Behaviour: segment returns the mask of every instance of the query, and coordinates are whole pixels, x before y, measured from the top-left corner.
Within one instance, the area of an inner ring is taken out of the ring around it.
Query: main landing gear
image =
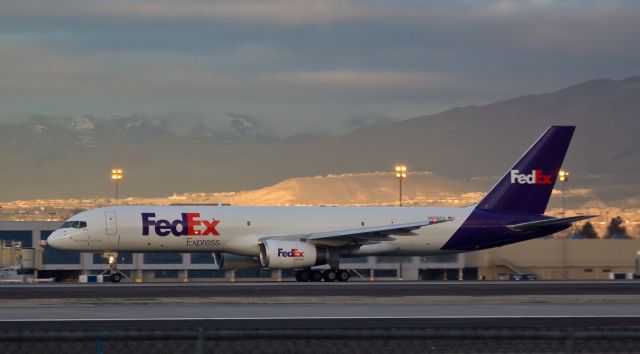
[[[319,270],[303,269],[296,272],[296,281],[301,282],[318,282],[323,280],[326,282],[331,282],[336,281],[345,282],[350,279],[350,271],[343,269],[328,269],[322,272]]]

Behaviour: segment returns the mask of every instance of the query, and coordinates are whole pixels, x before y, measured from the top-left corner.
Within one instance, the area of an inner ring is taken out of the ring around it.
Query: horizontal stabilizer
[[[596,217],[596,215],[581,215],[575,216],[561,218],[557,218],[535,221],[512,225],[507,225],[506,227],[513,231],[522,232],[535,230],[542,227],[557,225],[562,224],[567,224],[591,218]]]

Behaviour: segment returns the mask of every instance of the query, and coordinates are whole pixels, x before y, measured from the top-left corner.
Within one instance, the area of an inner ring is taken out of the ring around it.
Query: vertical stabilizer
[[[576,126],[551,126],[499,181],[482,200],[476,208],[480,209],[505,212],[543,214],[546,208],[556,180]]]

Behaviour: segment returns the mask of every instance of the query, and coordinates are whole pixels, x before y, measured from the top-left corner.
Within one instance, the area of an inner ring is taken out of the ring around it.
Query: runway
[[[107,328],[132,329],[163,329],[204,327],[210,329],[248,329],[359,328],[526,327],[640,327],[640,281],[567,282],[541,282],[482,282],[330,283],[257,283],[157,284],[82,284],[4,285],[0,288],[0,329],[103,329]]]
[[[547,304],[531,303],[509,304],[404,304],[400,301],[396,304],[381,305],[363,304],[211,304],[207,303],[183,305],[178,304],[157,306],[151,305],[106,305],[54,306],[18,307],[0,307],[0,329],[27,328],[31,330],[56,328],[75,329],[102,329],[106,328],[131,329],[176,329],[203,326],[209,329],[218,328],[270,329],[279,328],[295,329],[308,328],[412,328],[453,326],[458,327],[566,327],[633,327],[640,326],[640,304]]]
[[[330,297],[359,297],[438,296],[481,296],[582,295],[640,295],[640,280],[618,280],[616,281],[543,281],[521,282],[492,281],[436,282],[359,282],[337,283],[256,282],[238,283],[173,283],[67,284],[4,284],[0,286],[0,299],[59,299],[82,298],[98,299],[111,298],[142,298],[146,299],[161,298],[230,298],[259,297],[263,298],[294,297],[300,298],[317,296]]]
[[[45,321],[102,320],[143,320],[254,319],[307,319],[376,318],[380,319],[393,318],[525,318],[608,317],[640,318],[640,304],[485,304],[481,305],[471,304],[403,304],[400,299],[397,304],[380,305],[332,304],[202,304],[150,306],[146,305],[90,305],[70,307],[47,306],[25,307],[0,307],[0,321],[40,320]]]

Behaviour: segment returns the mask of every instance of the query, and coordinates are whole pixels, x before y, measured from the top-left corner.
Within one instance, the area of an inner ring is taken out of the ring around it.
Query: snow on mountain
[[[91,116],[85,115],[81,115],[77,116],[74,116],[71,121],[72,121],[71,125],[72,129],[77,131],[84,132],[89,132],[94,130],[95,128],[94,120]]]

